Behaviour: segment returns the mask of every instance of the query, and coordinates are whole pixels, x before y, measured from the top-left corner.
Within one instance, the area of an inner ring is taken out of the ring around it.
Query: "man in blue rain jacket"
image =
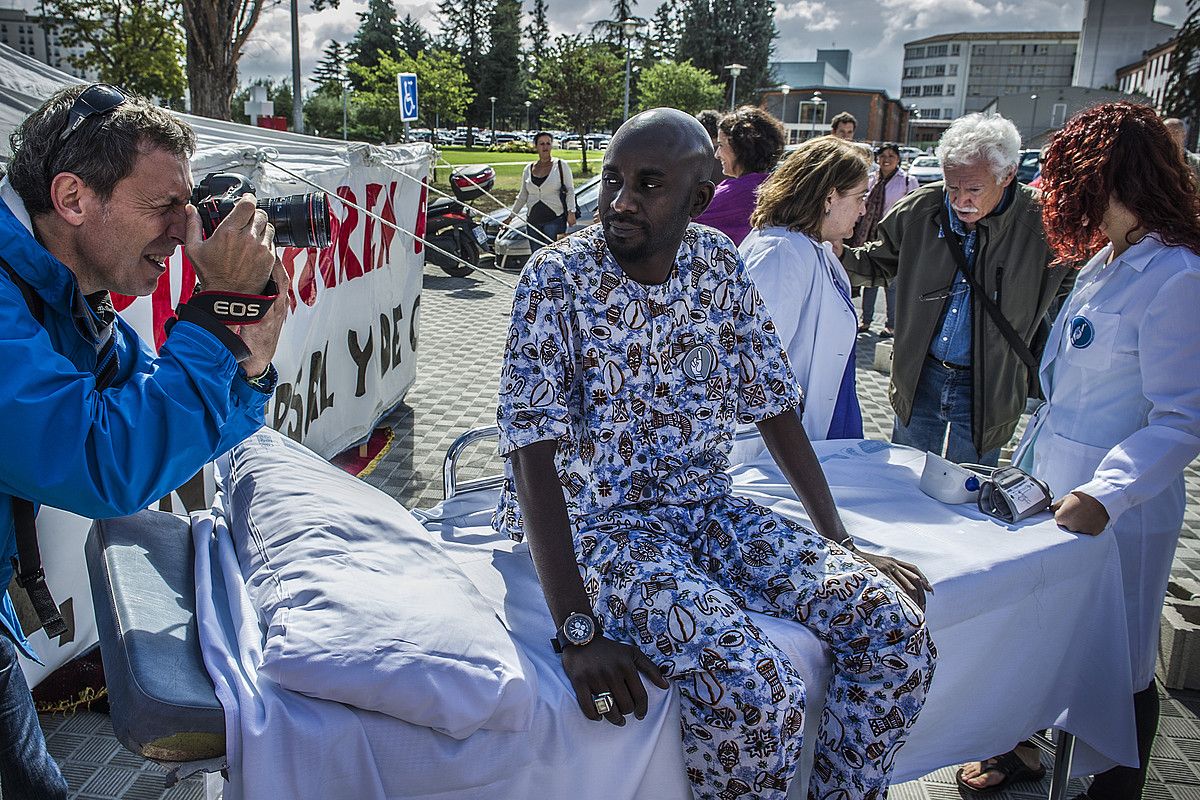
[[[11,136],[13,156],[0,187],[0,493],[0,586],[9,586],[17,550],[14,516],[44,503],[96,519],[132,514],[186,481],[206,463],[259,428],[276,375],[271,363],[287,304],[266,296],[270,280],[284,278],[271,246],[273,230],[248,194],[209,239],[203,240],[197,211],[188,204],[192,186],[188,160],[196,145],[192,129],[169,114],[113,87],[98,84],[63,89],[27,118]],[[6,591],[0,607],[0,780],[5,798],[66,798],[67,785],[47,749],[16,653],[35,659]],[[205,293],[259,295],[270,310],[255,324],[233,325],[199,301],[181,306],[157,357],[114,311],[109,292],[135,296],[151,294],[165,269],[165,261],[183,243]]]

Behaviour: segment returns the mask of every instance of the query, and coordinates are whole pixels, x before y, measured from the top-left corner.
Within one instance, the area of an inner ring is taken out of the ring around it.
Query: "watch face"
[[[577,645],[587,644],[593,638],[595,627],[591,619],[584,614],[576,613],[569,616],[565,622],[563,628],[564,637],[572,644]]]

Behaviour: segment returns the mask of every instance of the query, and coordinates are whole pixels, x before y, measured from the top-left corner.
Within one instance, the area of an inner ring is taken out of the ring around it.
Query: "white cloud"
[[[793,2],[777,2],[775,8],[775,18],[778,25],[781,21],[794,20],[802,21],[807,29],[811,31],[824,31],[836,29],[840,24],[839,16],[835,13],[824,3],[811,0],[793,0]]]

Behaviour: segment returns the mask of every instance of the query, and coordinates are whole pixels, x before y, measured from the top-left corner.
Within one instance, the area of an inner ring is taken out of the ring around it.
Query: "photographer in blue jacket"
[[[210,237],[203,239],[200,218],[189,202],[192,186],[189,162],[196,136],[186,124],[142,99],[102,83],[61,89],[11,134],[12,159],[0,187],[0,414],[0,586],[8,586],[15,568],[48,633],[61,623],[27,545],[37,505],[46,504],[98,519],[134,513],[183,483],[209,461],[258,429],[277,376],[271,363],[287,306],[270,295],[286,278],[272,248],[274,231],[250,194],[243,197]],[[6,591],[0,609],[0,780],[5,798],[65,799],[68,786],[48,752],[16,654],[34,658]],[[144,296],[155,290],[168,258],[182,243],[199,279],[198,299],[180,306],[157,356],[114,311],[109,293]],[[251,325],[214,316],[212,298],[230,295],[258,297],[266,313]]]

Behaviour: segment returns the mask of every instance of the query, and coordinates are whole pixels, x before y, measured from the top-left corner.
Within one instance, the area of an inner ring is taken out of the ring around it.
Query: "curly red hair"
[[[1108,242],[1099,225],[1113,195],[1137,218],[1140,227],[1160,235],[1166,245],[1183,245],[1200,256],[1200,200],[1193,173],[1154,110],[1146,106],[1124,102],[1099,104],[1074,116],[1054,138],[1045,155],[1041,181],[1043,197],[1043,221],[1047,242],[1056,254],[1055,265],[1067,263],[1083,264]]]

